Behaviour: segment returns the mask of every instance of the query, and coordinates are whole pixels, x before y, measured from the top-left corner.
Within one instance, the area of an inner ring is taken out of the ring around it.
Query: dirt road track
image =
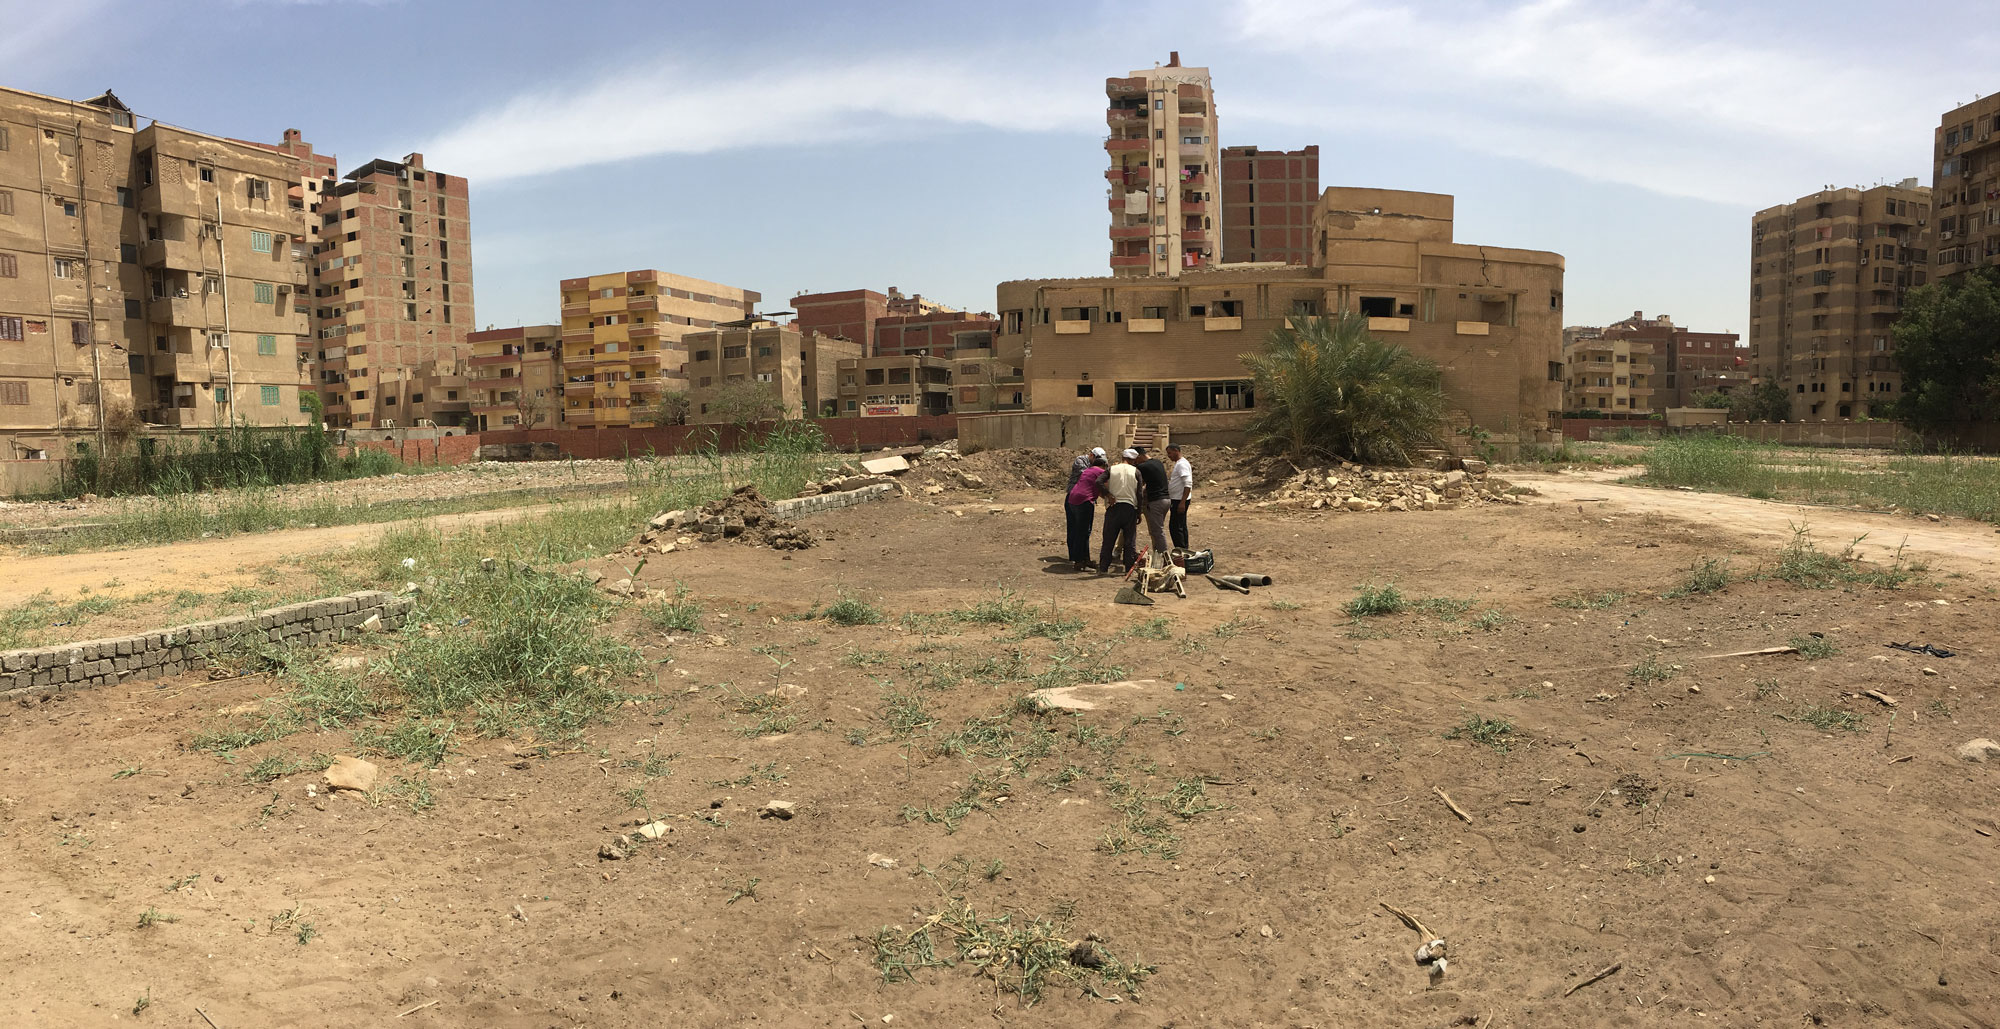
[[[1880,562],[1891,559],[1899,546],[1906,546],[1906,555],[1949,564],[1950,570],[2000,581],[2000,534],[1993,525],[1968,519],[1934,523],[1901,515],[1861,512],[1829,507],[1789,504],[1725,495],[1639,487],[1614,481],[1639,470],[1632,467],[1559,473],[1504,472],[1508,481],[1531,486],[1542,493],[1544,503],[1582,503],[1588,511],[1658,514],[1683,519],[1762,543],[1782,544],[1792,538],[1794,525],[1805,525],[1822,548],[1837,552],[1857,537],[1868,536],[1855,550],[1864,558]]]
[[[434,518],[257,533],[131,549],[48,555],[0,555],[0,608],[17,605],[45,590],[60,600],[74,596],[82,586],[101,591],[105,583],[117,580],[127,592],[182,588],[212,589],[252,581],[256,568],[290,555],[350,547],[377,538],[392,529],[428,521],[444,529],[477,526],[550,511],[553,505],[533,506],[447,515]]]

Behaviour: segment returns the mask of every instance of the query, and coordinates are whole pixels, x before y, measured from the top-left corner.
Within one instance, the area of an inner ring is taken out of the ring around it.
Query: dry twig
[[[1434,786],[1434,791],[1450,809],[1457,816],[1468,824],[1473,822],[1473,818],[1467,813],[1440,787]]]
[[[1615,962],[1587,978],[1572,985],[1564,992],[1563,996],[1570,996],[1582,988],[1602,980],[1619,971],[1622,967],[1622,962]]]

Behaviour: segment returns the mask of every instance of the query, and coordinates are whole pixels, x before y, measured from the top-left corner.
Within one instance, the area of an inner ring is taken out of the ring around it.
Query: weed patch
[[[1487,746],[1500,753],[1507,753],[1512,747],[1511,737],[1516,730],[1512,723],[1501,719],[1490,719],[1476,714],[1469,715],[1465,722],[1444,734],[1446,739],[1464,739]]]
[[[1394,584],[1377,585],[1373,584],[1363,584],[1356,587],[1356,596],[1343,605],[1342,611],[1351,618],[1373,617],[1399,613],[1408,607],[1406,598]]]

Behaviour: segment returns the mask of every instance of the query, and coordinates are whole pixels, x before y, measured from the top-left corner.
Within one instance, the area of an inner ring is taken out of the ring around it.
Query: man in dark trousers
[[[1122,547],[1124,564],[1121,574],[1136,562],[1136,529],[1139,518],[1139,477],[1134,464],[1139,456],[1136,451],[1128,449],[1099,482],[1099,495],[1111,502],[1105,517],[1097,571],[1100,576],[1110,573],[1115,546]]]
[[[1161,461],[1148,455],[1142,447],[1136,451],[1141,459],[1136,468],[1143,490],[1143,511],[1151,550],[1164,558],[1171,546],[1165,527],[1170,507],[1168,473]]]
[[[1168,476],[1168,494],[1171,504],[1169,530],[1173,546],[1184,550],[1189,548],[1187,516],[1193,485],[1193,476],[1190,462],[1183,456],[1181,447],[1171,443],[1166,450],[1170,465]]]

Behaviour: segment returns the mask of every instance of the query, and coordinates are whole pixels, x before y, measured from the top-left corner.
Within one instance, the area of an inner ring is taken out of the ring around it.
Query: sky
[[[1212,73],[1222,145],[1321,149],[1321,184],[1454,193],[1458,241],[1556,252],[1566,256],[1566,322],[1601,325],[1642,309],[1703,331],[1745,331],[1751,214],[1826,187],[1930,178],[1931,133],[1945,112],[2000,86],[2000,20],[1971,18],[1960,4],[1660,0],[1212,0],[1206,3],[1013,0],[1006,4],[448,0],[0,0],[11,43],[0,85],[80,99],[111,88],[141,116],[229,137],[275,141],[291,126],[347,169],[420,151],[431,169],[469,178],[477,321],[502,326],[557,321],[559,278],[650,267],[760,291],[773,311],[799,292],[895,286],[968,309],[990,309],[1000,280],[1107,274],[1103,79],[1165,62],[1170,51]]]

